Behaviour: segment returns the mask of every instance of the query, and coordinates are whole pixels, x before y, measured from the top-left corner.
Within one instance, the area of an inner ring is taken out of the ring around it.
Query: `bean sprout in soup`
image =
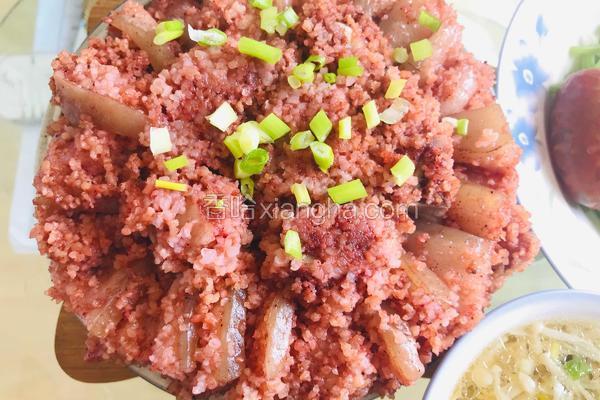
[[[600,399],[600,322],[584,321],[549,321],[536,323],[508,333],[494,341],[469,368],[456,387],[451,400],[581,400],[593,400]]]

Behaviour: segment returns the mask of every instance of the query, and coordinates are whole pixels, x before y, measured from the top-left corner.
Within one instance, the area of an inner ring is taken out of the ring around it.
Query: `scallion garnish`
[[[374,100],[372,100],[363,105],[362,110],[365,117],[366,123],[368,129],[372,129],[380,124],[381,120],[377,108],[377,106]]]
[[[300,64],[294,67],[292,71],[292,76],[296,77],[301,83],[312,83],[314,80],[314,76],[315,64],[307,62],[306,63]]]
[[[275,29],[279,21],[279,15],[278,11],[276,7],[269,7],[260,11],[260,28],[267,33],[271,34],[275,33]]]
[[[351,125],[352,121],[350,116],[347,116],[347,117],[340,119],[338,125],[338,137],[341,139],[346,140],[351,139],[351,135],[352,129]]]
[[[328,144],[317,141],[315,141],[310,144],[310,148],[314,159],[316,163],[323,173],[327,173],[329,168],[333,165],[334,159],[334,154],[332,149]]]
[[[327,189],[329,195],[332,200],[337,204],[345,204],[352,201],[364,198],[368,196],[368,194],[365,188],[360,179],[355,179],[355,180],[333,187]]]
[[[337,74],[345,76],[357,77],[363,75],[364,69],[360,64],[357,57],[353,56],[348,57],[343,57],[338,60],[338,69]]]
[[[307,131],[298,132],[291,138],[290,143],[290,147],[292,151],[295,151],[305,149],[309,147],[311,143],[315,141],[315,137],[313,135],[311,131],[307,130]]]
[[[170,159],[164,162],[165,168],[170,171],[174,171],[178,169],[183,168],[189,164],[189,162],[186,156],[184,155],[180,155],[180,156]]]
[[[235,159],[242,157],[244,154],[243,150],[242,150],[238,141],[237,132],[236,132],[224,138],[223,142],[225,145],[229,150]]]
[[[250,0],[250,4],[254,7],[262,10],[268,8],[272,6],[272,0]]]
[[[580,379],[584,376],[589,374],[593,371],[592,367],[585,359],[578,355],[575,355],[569,360],[564,363],[563,367],[571,379],[576,380],[576,381]]]
[[[239,146],[243,153],[247,155],[254,150],[258,148],[260,141],[260,134],[259,129],[254,129],[248,125],[241,130],[236,130],[235,136],[237,139]]]
[[[404,155],[390,170],[394,178],[395,182],[398,186],[402,186],[414,173],[415,169],[415,165],[411,159],[406,155]]]
[[[293,89],[297,89],[301,87],[302,86],[302,82],[296,77],[293,75],[291,75],[287,77],[288,83]]]
[[[170,134],[167,128],[160,128],[150,127],[150,150],[154,156],[161,154],[169,152],[172,150],[172,143],[170,139]]]
[[[229,103],[225,101],[210,115],[207,118],[211,125],[216,126],[220,131],[226,132],[231,125],[237,120],[238,116]]]
[[[191,40],[201,45],[208,46],[221,46],[226,43],[227,39],[227,35],[222,31],[218,29],[213,28],[206,30],[199,30],[195,29],[190,25],[188,25],[188,34]]]
[[[330,84],[335,84],[337,80],[337,76],[335,73],[331,72],[327,73],[326,72],[323,76],[324,81]]]
[[[256,131],[259,137],[259,144],[269,143],[273,143],[274,141],[266,132],[262,130],[258,122],[254,121],[247,121],[247,122],[240,124],[236,130],[238,132],[241,134],[248,130]]]
[[[469,120],[465,118],[461,119],[458,119],[456,125],[456,134],[460,136],[465,136],[468,134]]]
[[[433,48],[431,42],[427,39],[422,39],[424,40],[417,41],[410,44],[411,51],[413,59],[417,62],[422,61],[432,56],[433,52]]]
[[[284,23],[286,27],[290,29],[295,27],[299,22],[299,17],[292,7],[288,6],[283,10],[279,16],[280,20]]]
[[[260,128],[270,136],[274,141],[282,137],[290,131],[290,127],[276,115],[274,113],[270,113],[269,115],[262,120],[259,124]]]
[[[311,55],[307,58],[306,62],[312,63],[315,64],[315,71],[317,71],[322,68],[325,64],[326,60],[325,56],[321,55]]]
[[[419,15],[418,20],[418,22],[420,25],[429,29],[433,32],[437,32],[439,29],[441,25],[441,21],[436,17],[432,15],[425,10],[422,10]]]
[[[391,106],[382,112],[379,116],[382,122],[389,124],[394,124],[402,120],[407,113],[409,112],[410,108],[410,103],[406,100],[402,98],[397,98],[393,100],[393,101]]]
[[[302,184],[294,183],[291,187],[291,191],[294,195],[296,200],[296,204],[299,206],[305,206],[311,204],[311,199],[306,185]]]
[[[387,90],[385,94],[385,99],[394,99],[399,97],[403,90],[408,80],[404,79],[392,79]]]
[[[243,196],[247,199],[249,200],[253,200],[254,190],[254,186],[255,186],[254,182],[250,177],[246,178],[240,179],[240,191]]]
[[[241,179],[249,177],[253,175],[260,174],[269,160],[269,153],[265,150],[261,148],[258,148],[253,150],[241,159],[235,161],[234,166],[234,171],[236,175],[236,178]]]
[[[155,29],[155,36],[153,40],[153,43],[158,46],[161,46],[182,36],[184,32],[185,27],[184,23],[180,20],[175,19],[173,20],[163,21],[158,24]]]
[[[302,246],[300,238],[298,232],[292,230],[288,230],[284,237],[284,249],[286,254],[297,260],[302,260]]]
[[[175,191],[186,192],[188,187],[187,184],[172,182],[159,179],[158,178],[155,182],[155,187],[161,189],[165,189]]]
[[[276,64],[280,60],[282,56],[282,52],[279,48],[271,46],[263,42],[258,41],[247,37],[242,36],[238,42],[238,49],[240,53],[254,57],[262,60],[270,64]]]
[[[325,111],[322,108],[312,119],[309,124],[311,130],[315,136],[319,141],[324,142],[329,134],[333,126]]]
[[[409,58],[408,52],[406,48],[402,47],[398,48],[394,48],[393,51],[393,58],[396,63],[402,64],[407,62]]]

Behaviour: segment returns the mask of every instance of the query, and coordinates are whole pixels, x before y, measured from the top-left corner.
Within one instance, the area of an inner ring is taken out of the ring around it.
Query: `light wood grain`
[[[63,306],[60,312],[57,323],[55,335],[55,354],[58,362],[63,371],[72,378],[79,381],[89,383],[102,383],[119,381],[135,377],[136,375],[124,366],[113,361],[88,362],[84,360],[86,351],[85,342],[87,335],[85,328],[77,318],[72,314],[66,311]]]

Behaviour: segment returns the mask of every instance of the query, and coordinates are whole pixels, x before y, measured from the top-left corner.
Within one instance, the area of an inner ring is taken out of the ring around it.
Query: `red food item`
[[[572,75],[559,92],[555,101],[551,116],[551,127],[549,137],[549,146],[556,172],[560,179],[566,192],[571,199],[585,206],[595,209],[600,210],[600,69],[588,69]]]

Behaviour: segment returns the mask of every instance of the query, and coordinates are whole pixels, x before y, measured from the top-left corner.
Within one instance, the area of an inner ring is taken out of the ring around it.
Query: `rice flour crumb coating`
[[[442,0],[274,1],[277,7],[293,6],[301,22],[282,37],[261,31],[259,11],[243,0],[155,0],[146,8],[131,0],[106,20],[114,25],[105,39],[93,38],[79,54],[60,53],[53,63],[53,100],[65,113],[48,128],[50,143],[35,179],[37,224],[31,234],[51,261],[49,295],[79,317],[88,330],[88,359],[114,358],[145,366],[171,379],[170,390],[182,399],[212,395],[235,399],[359,399],[372,392],[389,394],[421,377],[425,366],[480,320],[492,294],[511,273],[525,269],[540,248],[531,230],[527,212],[516,203],[518,149],[505,126],[483,132],[471,149],[442,118],[469,110],[494,110],[494,71],[463,48],[455,11]],[[335,127],[327,139],[336,159],[326,175],[317,167],[309,150],[291,151],[288,136],[263,146],[271,158],[263,172],[255,177],[255,205],[244,200],[233,172],[233,159],[222,141],[226,135],[205,119],[226,100],[239,116],[231,127],[275,113],[295,132],[308,129],[308,121],[323,108]],[[157,22],[177,18],[197,29],[219,28],[229,36],[223,47],[202,47],[184,35],[157,52],[135,43],[138,32],[117,29],[119,18],[126,18],[134,26],[154,26]],[[392,79],[406,79],[402,96],[411,106],[401,122],[367,129],[361,106],[373,99],[380,113],[393,103],[383,97]],[[75,88],[95,104],[117,101],[113,120],[137,119],[145,128],[125,136],[112,132],[109,123],[71,103]],[[281,60],[273,66],[238,53],[237,43],[242,35],[265,41],[283,51]],[[325,56],[326,64],[311,83],[292,90],[286,79],[311,53]],[[394,64],[392,50],[425,38],[431,40],[433,55],[421,63]],[[327,188],[360,178],[368,197],[344,206],[329,202]],[[323,73],[336,71],[338,59],[354,55],[365,69],[361,77],[340,76],[334,85],[324,82]],[[167,127],[173,145],[171,153],[154,156],[150,151],[150,127]],[[404,154],[414,161],[417,172],[401,186],[395,184],[390,169]],[[289,186],[303,182],[320,213],[315,215],[306,207],[297,207]],[[285,253],[284,238],[288,230],[299,232],[304,257],[297,261]],[[441,19],[441,28],[433,34],[416,22],[422,9]],[[154,188],[157,178],[187,184],[186,193]],[[352,117],[352,139],[337,138],[338,120]],[[163,162],[176,155],[185,155],[189,161],[184,169],[169,171]],[[492,162],[476,151],[506,138]],[[163,55],[164,68],[157,69],[157,56]]]

